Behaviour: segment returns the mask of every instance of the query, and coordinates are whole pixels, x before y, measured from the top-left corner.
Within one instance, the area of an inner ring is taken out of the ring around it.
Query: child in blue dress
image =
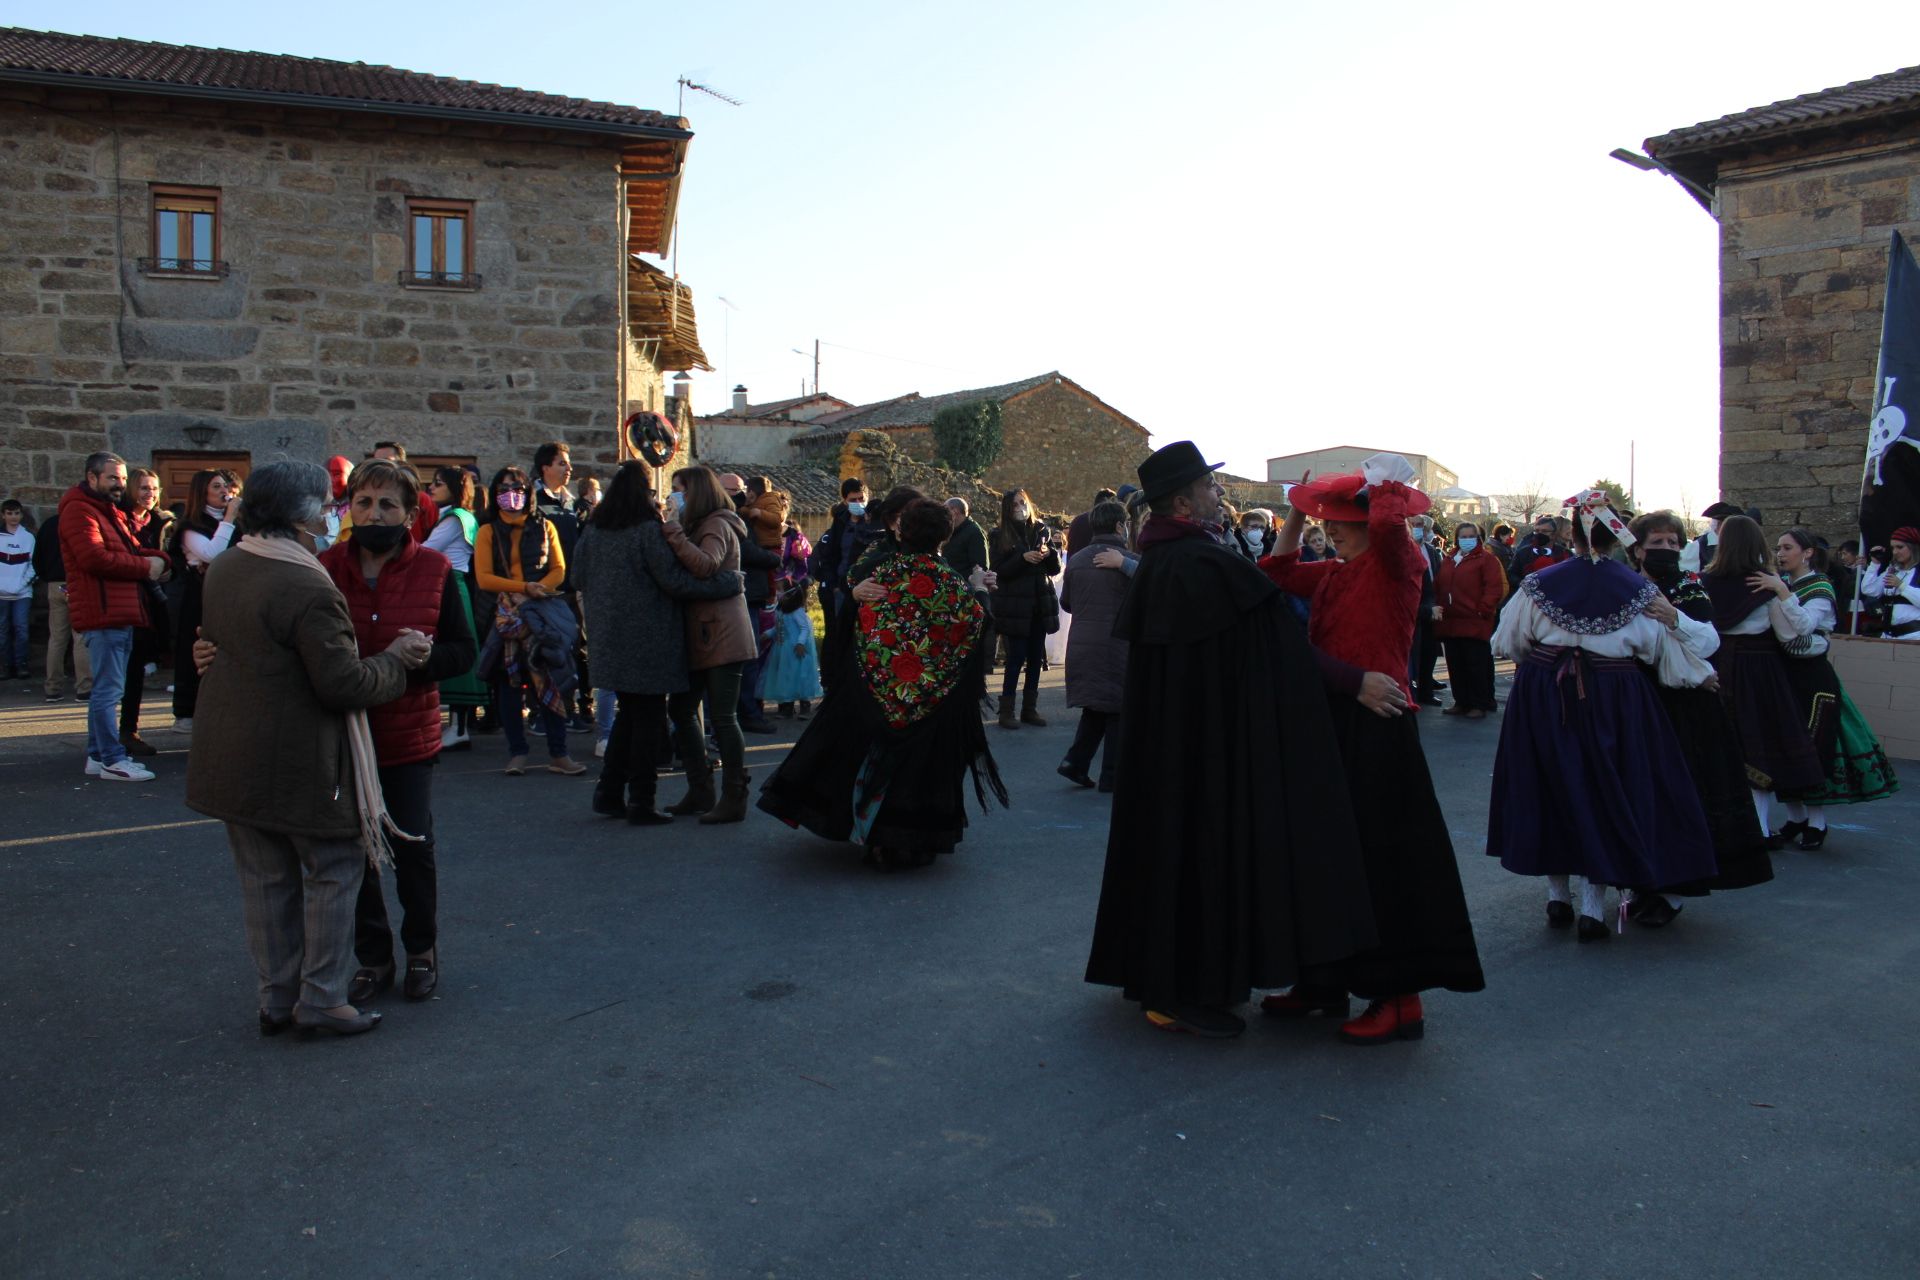
[[[813,626],[807,607],[809,583],[803,579],[780,596],[772,646],[765,661],[762,694],[764,700],[777,702],[779,715],[791,718],[797,701],[799,719],[810,719],[812,701],[823,696]]]

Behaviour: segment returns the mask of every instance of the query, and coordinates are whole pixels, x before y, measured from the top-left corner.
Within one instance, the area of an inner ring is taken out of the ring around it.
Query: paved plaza
[[[132,786],[84,780],[80,707],[41,703],[39,685],[0,684],[0,930],[7,960],[0,996],[0,1276],[945,1277],[1911,1277],[1920,1265],[1920,998],[1920,764],[1894,800],[1841,811],[1825,852],[1779,854],[1771,886],[1690,902],[1676,925],[1587,946],[1544,928],[1541,890],[1480,856],[1497,722],[1420,721],[1474,915],[1489,989],[1430,998],[1425,1042],[1363,1049],[1337,1044],[1329,1027],[1259,1020],[1237,1041],[1205,1042],[1156,1032],[1115,992],[1081,982],[1102,866],[1108,806],[1053,774],[1072,727],[1055,676],[1041,705],[1054,727],[991,735],[1015,807],[977,821],[961,851],[925,872],[886,875],[755,812],[744,826],[638,829],[588,814],[589,779],[503,777],[497,735],[445,760],[436,781],[442,901],[440,998],[419,1006],[388,996],[379,1033],[339,1043],[259,1038],[234,873],[221,827],[183,808],[184,755],[157,693],[148,714],[158,781]],[[750,742],[757,784],[792,733]]]

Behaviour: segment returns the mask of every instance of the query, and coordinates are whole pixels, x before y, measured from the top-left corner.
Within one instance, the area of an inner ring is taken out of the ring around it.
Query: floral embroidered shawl
[[[888,590],[885,599],[858,609],[857,640],[859,669],[891,729],[904,729],[929,715],[953,691],[978,640],[984,611],[963,580],[935,555],[898,554],[878,565],[871,579]]]

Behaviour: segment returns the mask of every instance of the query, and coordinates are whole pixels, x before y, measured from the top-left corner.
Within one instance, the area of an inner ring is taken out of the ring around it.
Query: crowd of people
[[[1284,509],[1235,512],[1193,443],[1167,445],[1070,521],[1045,518],[1025,488],[1004,491],[990,532],[967,501],[847,479],[817,541],[768,478],[623,461],[605,479],[575,475],[566,443],[542,444],[525,467],[416,469],[392,440],[363,458],[198,472],[172,509],[156,473],[100,452],[38,531],[17,501],[0,502],[0,676],[27,678],[27,621],[36,582],[48,583],[47,697],[62,698],[68,665],[88,710],[85,774],[109,781],[150,781],[139,717],[146,679],[170,671],[174,729],[187,741],[187,804],[226,825],[242,891],[263,1033],[371,1031],[388,989],[424,1001],[440,988],[432,771],[440,757],[498,732],[509,777],[528,773],[530,712],[554,776],[587,775],[571,744],[588,734],[600,767],[584,809],[640,826],[742,823],[755,803],[746,738],[793,719],[799,738],[758,789],[757,808],[893,869],[924,867],[965,840],[969,805],[1009,804],[988,731],[1047,730],[1039,695],[1051,638],[1065,626],[1065,704],[1079,714],[1056,771],[1068,784],[1114,797],[1087,980],[1121,989],[1157,1027],[1206,1036],[1237,1035],[1253,991],[1270,1017],[1337,1019],[1342,1040],[1375,1045],[1423,1037],[1426,993],[1485,987],[1467,900],[1417,728],[1420,709],[1499,724],[1486,853],[1545,884],[1547,924],[1588,942],[1673,922],[1686,898],[1768,882],[1773,851],[1824,847],[1831,808],[1889,796],[1898,780],[1827,657],[1830,635],[1855,628],[1920,640],[1919,530],[1905,526],[1865,558],[1796,527],[1768,539],[1755,512],[1717,503],[1702,534],[1669,512],[1629,513],[1595,490],[1529,526],[1437,521],[1405,458],[1382,453],[1354,474],[1301,478]],[[659,780],[681,772],[685,793],[660,805]],[[1515,663],[1503,709],[1495,660]],[[389,871],[400,911],[395,931],[382,885]]]

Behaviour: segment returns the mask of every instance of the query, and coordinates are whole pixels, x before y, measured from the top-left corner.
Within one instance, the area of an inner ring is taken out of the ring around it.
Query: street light
[[[1643,171],[1658,172],[1672,178],[1686,189],[1711,214],[1713,210],[1713,193],[1699,184],[1676,172],[1656,159],[1624,148],[1616,148],[1609,153],[1610,157]]]

